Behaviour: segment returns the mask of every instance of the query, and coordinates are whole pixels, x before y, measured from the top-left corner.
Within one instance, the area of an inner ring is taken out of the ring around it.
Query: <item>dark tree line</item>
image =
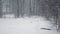
[[[15,17],[19,17],[19,16],[33,16],[33,15],[37,15],[37,16],[43,15],[44,16],[44,15],[47,15],[46,13],[48,12],[48,4],[46,4],[46,2],[45,2],[46,0],[3,0],[2,2],[3,2],[3,10],[5,10],[5,11],[3,11],[4,12],[4,14],[7,14],[8,13],[8,14],[14,14],[15,15]],[[49,14],[49,13],[48,14]]]
[[[60,7],[59,4],[59,0],[10,0],[6,1],[8,0],[2,0],[4,1],[1,0],[0,3],[1,4],[0,7],[3,3],[3,9],[1,9],[6,11],[1,11],[1,12],[5,12],[9,13],[7,12],[17,15],[18,18],[21,14],[22,15],[26,14],[27,16],[27,14],[30,15],[41,15],[49,17],[52,16],[56,16],[58,11],[58,7]],[[0,13],[0,14],[1,14],[2,13]]]

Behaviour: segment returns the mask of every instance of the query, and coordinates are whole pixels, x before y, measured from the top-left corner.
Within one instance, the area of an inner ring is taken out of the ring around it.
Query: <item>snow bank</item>
[[[47,33],[52,34],[59,34],[54,30],[49,31],[47,30],[41,30],[40,28],[44,27],[49,28],[51,28],[49,26],[51,25],[47,25],[51,22],[49,21],[48,21],[43,17],[38,17],[32,16],[34,17],[29,17],[19,18],[13,19],[15,18],[10,18],[2,19],[4,18],[0,19],[0,34],[49,34]]]

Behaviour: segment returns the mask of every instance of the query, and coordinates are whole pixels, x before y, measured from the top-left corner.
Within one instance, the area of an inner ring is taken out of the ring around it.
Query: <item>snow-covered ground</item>
[[[23,18],[15,18],[17,19],[13,18],[1,18],[0,21],[0,34],[58,34],[60,33],[56,31],[56,28],[53,28],[51,29],[55,29],[53,30],[45,30],[39,29],[43,27],[46,28],[51,28],[51,27],[50,26],[52,25],[48,24],[51,22],[49,21],[48,21],[43,17],[25,17]]]

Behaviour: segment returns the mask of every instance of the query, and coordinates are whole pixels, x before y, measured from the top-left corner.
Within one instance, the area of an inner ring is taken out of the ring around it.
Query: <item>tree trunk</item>
[[[2,0],[0,0],[0,18],[2,18]]]

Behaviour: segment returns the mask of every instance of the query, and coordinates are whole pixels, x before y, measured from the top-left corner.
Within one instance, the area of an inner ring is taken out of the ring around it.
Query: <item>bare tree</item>
[[[0,19],[2,16],[2,0],[0,0]]]

